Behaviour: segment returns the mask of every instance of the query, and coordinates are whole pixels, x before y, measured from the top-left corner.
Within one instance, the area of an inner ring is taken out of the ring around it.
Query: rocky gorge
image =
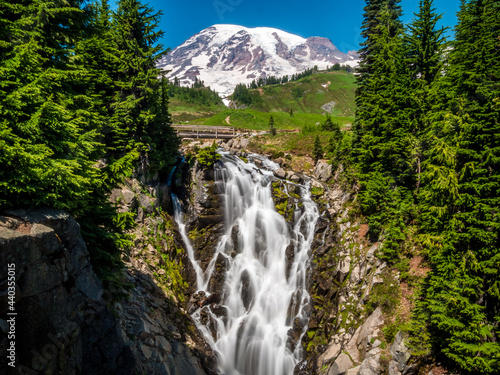
[[[3,212],[0,222],[0,237],[2,264],[16,262],[18,284],[17,307],[22,313],[19,319],[30,324],[18,324],[18,334],[19,364],[30,371],[41,374],[82,373],[217,374],[216,356],[189,315],[199,310],[205,320],[211,319],[205,307],[224,315],[220,292],[228,262],[221,256],[217,256],[209,294],[197,293],[195,271],[186,254],[185,247],[174,219],[170,192],[178,196],[185,214],[186,229],[201,267],[206,269],[224,231],[223,205],[213,170],[202,167],[194,157],[176,166],[170,186],[138,173],[110,196],[119,210],[135,212],[137,225],[133,232],[134,245],[123,253],[124,268],[118,290],[106,291],[91,268],[87,250],[79,234],[78,224],[64,212],[49,210]],[[403,333],[385,334],[394,306],[400,297],[399,274],[376,256],[384,243],[371,243],[366,236],[369,229],[352,211],[352,203],[356,198],[356,187],[345,187],[326,161],[319,161],[313,170],[293,170],[285,155],[273,159],[281,167],[273,171],[272,193],[276,210],[291,225],[295,210],[302,203],[296,188],[308,181],[320,214],[316,224],[307,287],[312,301],[307,307],[310,317],[305,335],[303,322],[294,321],[288,334],[303,348],[302,360],[295,368],[294,374],[388,374],[392,375],[417,373],[419,364],[411,356]],[[242,137],[227,141],[219,141],[217,146],[244,160],[252,157],[251,139]],[[193,141],[186,143],[182,152],[188,155],[209,144]],[[7,344],[5,320],[2,320],[2,353]],[[2,295],[1,313],[6,312],[6,295]],[[231,236],[234,243],[238,238],[236,230]],[[252,159],[258,168],[261,159]]]
[[[280,155],[273,160],[280,164],[280,168],[273,171],[276,178],[272,185],[276,209],[288,222],[292,220],[294,209],[301,198],[294,192],[297,185],[309,180],[313,195],[321,213],[316,228],[315,240],[311,249],[312,261],[309,282],[309,292],[312,296],[311,313],[307,333],[301,338],[304,349],[304,359],[295,369],[295,374],[407,374],[416,373],[417,363],[411,360],[410,351],[405,344],[404,334],[398,333],[390,342],[382,331],[388,324],[401,295],[399,273],[377,257],[383,243],[370,243],[366,235],[370,228],[351,212],[352,202],[356,197],[356,187],[346,189],[340,181],[338,170],[334,175],[331,165],[325,160],[320,160],[313,170],[292,170],[286,157]],[[216,186],[212,174],[195,165],[190,174],[189,217],[188,221],[195,251],[205,265],[213,252],[223,231],[223,226],[220,208],[222,203],[214,193]],[[251,139],[243,137],[226,142],[222,141],[217,144],[227,152],[244,160],[251,159],[258,166],[262,166],[259,159],[252,159]],[[226,264],[221,256],[217,261],[217,276],[212,289],[220,291]],[[203,296],[195,296],[191,301],[194,305],[191,309],[214,302]],[[185,152],[210,145],[194,140],[186,146]],[[296,324],[289,335],[298,337],[302,327]],[[373,302],[372,294],[389,301]],[[386,289],[390,289],[390,295],[385,297]],[[237,238],[236,233],[232,233],[233,241]]]

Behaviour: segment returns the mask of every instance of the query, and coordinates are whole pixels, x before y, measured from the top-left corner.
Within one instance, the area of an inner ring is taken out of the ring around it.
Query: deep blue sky
[[[346,52],[352,49],[358,49],[361,39],[359,34],[365,0],[357,0],[245,0],[142,0],[157,10],[163,10],[161,28],[165,33],[162,43],[165,47],[175,48],[196,33],[214,24],[222,23],[242,25],[248,27],[264,26],[277,28],[303,37],[318,36],[329,38],[342,51]],[[435,0],[434,3],[438,13],[443,13],[442,25],[453,27],[456,23],[456,13],[459,8],[460,0]],[[403,15],[402,21],[409,24],[413,17],[413,12],[417,12],[419,0],[402,0]]]

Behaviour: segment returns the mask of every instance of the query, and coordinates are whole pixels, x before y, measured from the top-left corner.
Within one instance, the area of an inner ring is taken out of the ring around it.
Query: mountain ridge
[[[167,78],[172,79],[177,76],[182,85],[191,85],[196,78],[203,81],[223,97],[230,95],[238,83],[249,84],[252,80],[272,76],[280,77],[299,73],[316,65],[322,70],[337,63],[355,66],[358,62],[356,53],[350,50],[347,54],[338,50],[329,39],[316,36],[305,38],[274,28],[264,27],[249,28],[236,25],[217,24],[209,27],[192,36],[182,44],[160,60],[157,65],[161,70],[167,70]]]

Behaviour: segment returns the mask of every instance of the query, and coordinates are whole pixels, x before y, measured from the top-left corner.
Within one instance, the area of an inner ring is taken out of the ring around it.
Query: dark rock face
[[[134,287],[128,294],[126,302],[116,302],[113,307],[117,314],[123,331],[124,342],[128,345],[136,361],[135,372],[143,374],[150,374],[167,375],[171,374],[190,375],[197,375],[214,374],[211,369],[215,367],[214,358],[210,357],[211,351],[199,334],[194,328],[189,326],[191,322],[189,317],[182,312],[177,304],[166,298],[164,293],[153,280],[150,270],[142,271],[127,264],[126,277],[125,281]],[[189,341],[191,344],[189,348],[185,343]]]
[[[188,231],[195,254],[196,259],[200,260],[201,267],[205,270],[213,256],[220,239],[224,232],[222,206],[219,191],[214,180],[214,173],[213,169],[207,170],[202,169],[196,162],[191,171],[188,181],[191,186],[189,193],[189,199],[190,203],[186,218],[186,230]],[[218,288],[222,286],[225,267],[225,261],[222,259],[217,259],[217,265],[215,275],[213,276],[210,284],[211,288]],[[196,279],[187,280],[193,288],[196,286]],[[219,290],[211,289],[211,292]]]
[[[80,235],[79,225],[67,214],[61,211],[45,209],[34,211],[7,211],[0,216],[0,265],[0,280],[7,280],[7,264],[15,264],[17,286],[15,307],[16,315],[16,369],[7,366],[6,357],[2,355],[0,362],[1,374],[16,373],[21,369],[27,373],[31,370],[43,374],[73,374],[77,373],[92,374],[132,374],[136,362],[120,335],[119,326],[102,298],[103,289],[89,262],[88,251]],[[1,286],[0,311],[4,317],[7,310],[6,285]],[[8,342],[6,335],[2,332],[0,344],[0,352],[6,353]]]
[[[307,39],[306,45],[310,48],[311,54],[311,58],[315,60],[325,60],[333,63],[338,62],[342,62],[345,58],[345,54],[339,51],[333,44],[329,39],[320,37],[311,37]]]
[[[272,33],[273,37],[277,40],[276,51],[277,55],[285,59],[286,59],[290,56],[288,46],[284,43],[282,41],[279,37],[277,33],[273,32],[275,33]]]
[[[126,255],[122,283],[128,286],[118,291],[124,298],[118,301],[114,300],[111,313],[109,305],[103,298],[103,288],[91,266],[87,249],[80,235],[79,225],[67,213],[47,209],[34,211],[7,211],[0,216],[0,265],[15,264],[17,289],[16,294],[16,369],[9,367],[3,354],[0,360],[0,374],[121,374],[196,375],[215,374],[215,358],[188,316],[181,309],[178,302],[169,298],[156,282],[151,267],[160,275],[165,272],[157,265],[165,260],[150,245],[145,246],[138,235],[140,249],[133,248],[134,254]],[[9,307],[6,290],[7,266],[0,269],[0,310],[3,318]],[[5,333],[8,328],[6,320],[1,320],[0,351],[6,353],[10,341]],[[155,226],[154,217],[145,219],[144,225],[151,229]],[[217,297],[213,295],[208,303],[218,303]]]

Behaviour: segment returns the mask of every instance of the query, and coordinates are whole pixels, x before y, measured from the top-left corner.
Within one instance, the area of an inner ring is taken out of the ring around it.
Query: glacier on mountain
[[[280,77],[299,73],[316,65],[320,70],[337,63],[356,66],[358,62],[357,54],[351,51],[347,54],[338,50],[329,39],[318,37],[303,38],[275,28],[263,27],[250,28],[234,25],[219,24],[210,27],[194,35],[158,62],[158,68],[167,71],[167,78],[173,80],[176,76],[183,86],[190,85],[197,78],[216,91],[224,98],[231,94],[238,83],[250,84],[252,80],[272,76]]]

